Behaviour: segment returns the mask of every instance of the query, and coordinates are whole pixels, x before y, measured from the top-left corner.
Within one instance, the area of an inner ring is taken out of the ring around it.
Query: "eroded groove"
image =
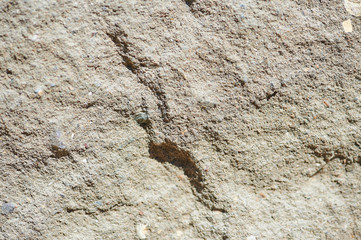
[[[141,74],[140,67],[146,68],[146,66],[156,66],[158,65],[153,63],[147,64],[147,63],[136,58],[136,62],[131,55],[129,55],[130,49],[129,43],[119,37],[115,34],[111,33],[106,33],[116,46],[118,48],[119,54],[122,58],[123,62],[122,63],[125,67],[135,75],[139,83],[143,85],[149,89],[158,100],[158,107],[161,112],[162,118],[164,122],[170,122],[169,109],[165,93],[162,89],[160,83],[151,81],[151,80],[146,78]],[[124,33],[122,34],[127,36]]]
[[[165,142],[158,144],[151,142],[149,145],[149,149],[150,157],[162,163],[167,162],[179,168],[183,169],[185,175],[189,178],[191,186],[195,189],[198,194],[194,194],[198,199],[198,201],[208,208],[213,211],[218,211],[224,213],[228,211],[222,207],[217,205],[218,200],[209,190],[205,188],[204,182],[204,178],[201,171],[192,158],[188,152],[178,148],[176,144],[171,142]]]
[[[185,174],[190,180],[191,185],[195,188],[197,192],[201,193],[204,187],[202,183],[203,177],[200,170],[196,165],[193,159],[191,158],[189,153],[185,151],[178,148],[175,144],[170,142],[166,142],[158,144],[151,142],[149,145],[149,149],[150,157],[162,163],[168,162],[177,167],[182,168]]]
[[[125,41],[121,41],[118,36],[114,35],[116,34],[106,33],[113,42],[115,44],[119,51],[119,55],[122,57],[123,61],[123,65],[134,74],[136,74],[137,68],[137,67],[133,61],[131,61],[130,57],[126,55],[129,51],[129,46]]]

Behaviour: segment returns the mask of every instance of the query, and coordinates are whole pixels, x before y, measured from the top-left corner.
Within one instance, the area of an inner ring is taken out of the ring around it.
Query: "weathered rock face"
[[[361,239],[361,35],[361,20],[347,11],[342,1],[248,1],[183,0],[155,1],[138,0],[124,1],[7,1],[0,2],[0,102],[0,201],[2,211],[0,217],[0,239],[293,239]],[[350,18],[354,31],[346,33],[341,24]]]

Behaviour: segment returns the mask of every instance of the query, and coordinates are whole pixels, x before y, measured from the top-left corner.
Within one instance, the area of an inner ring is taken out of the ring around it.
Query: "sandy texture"
[[[65,1],[61,0],[2,0],[0,7],[0,239],[248,239],[361,239],[361,19],[350,14],[341,0],[256,1],[174,0]],[[342,23],[348,19],[352,25],[352,32],[345,32]]]

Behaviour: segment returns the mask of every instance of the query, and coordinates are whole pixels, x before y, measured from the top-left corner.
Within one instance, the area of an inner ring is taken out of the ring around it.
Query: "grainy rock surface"
[[[361,239],[361,19],[349,13],[341,0],[316,1],[312,0],[283,1],[217,0],[103,0],[95,1],[35,0],[2,0],[0,6],[0,205],[12,204],[11,210],[0,214],[0,239],[276,239]],[[346,33],[341,23],[350,19],[354,30]]]

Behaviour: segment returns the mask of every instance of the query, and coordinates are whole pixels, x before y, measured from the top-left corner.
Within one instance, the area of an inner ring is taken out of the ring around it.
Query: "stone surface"
[[[361,19],[349,13],[342,1],[323,1],[307,0],[288,1],[184,0],[74,1],[53,0],[47,1],[5,0],[0,2],[0,199],[4,204],[10,200],[20,206],[11,214],[0,214],[0,239],[135,239],[140,237],[136,226],[145,226],[148,239],[316,239],[360,239],[361,225],[361,102],[354,100],[360,98],[361,84]],[[349,18],[354,31],[346,33],[341,24]],[[134,119],[140,113],[146,113],[149,119],[144,118]]]

